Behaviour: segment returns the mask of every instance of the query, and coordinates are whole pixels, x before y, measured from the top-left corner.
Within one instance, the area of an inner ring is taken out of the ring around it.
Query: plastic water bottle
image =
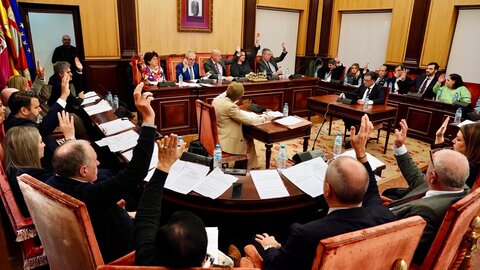
[[[459,101],[459,95],[457,91],[456,91],[453,97],[453,102],[455,102]]]
[[[222,84],[223,82],[223,77],[222,70],[219,70],[219,72],[217,78],[217,82],[218,84]]]
[[[480,115],[480,96],[477,100],[475,109],[477,113],[479,113]]]
[[[214,151],[214,160],[213,165],[214,169],[217,168],[222,168],[222,151],[220,145],[221,144],[216,144]]]
[[[285,169],[286,167],[287,155],[286,151],[286,147],[283,143],[280,148],[280,150],[278,155],[277,164],[277,168],[280,169]]]
[[[457,124],[461,123],[462,113],[462,109],[459,107],[456,112],[455,114],[454,123]]]
[[[267,76],[267,71],[265,70],[264,69],[263,74],[266,78]]]
[[[365,98],[365,100],[363,106],[363,110],[368,110],[369,97],[368,93]]]
[[[283,108],[283,117],[287,117],[289,112],[289,109],[288,104],[286,101]]]
[[[183,138],[182,136],[178,136],[177,141],[177,149],[179,149],[182,145],[184,143]]]
[[[389,84],[390,92],[394,92],[394,89],[393,84],[391,81]]]
[[[119,100],[117,95],[114,95],[112,102],[112,108],[115,110],[119,108]]]
[[[112,95],[110,91],[108,91],[106,97],[107,98],[105,98],[108,103],[108,104],[112,106],[113,100],[113,99]]]
[[[181,73],[178,78],[180,88],[181,86],[182,88],[184,84],[183,83],[183,76]]]
[[[337,158],[340,154],[341,156],[342,148],[342,133],[340,132],[338,132],[334,142],[333,153],[334,158]]]
[[[388,83],[389,82],[385,81],[383,86],[385,87],[389,87]]]
[[[443,87],[439,87],[438,91],[437,89],[436,99],[434,100],[439,101],[440,101],[441,96],[443,89]]]
[[[285,74],[285,79],[288,79],[290,74],[289,73],[289,69],[287,66]]]

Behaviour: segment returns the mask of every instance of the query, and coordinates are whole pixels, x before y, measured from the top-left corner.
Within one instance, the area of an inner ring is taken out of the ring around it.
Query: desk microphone
[[[330,102],[327,106],[326,112],[324,114],[323,118],[324,118],[322,123],[318,131],[313,143],[312,150],[316,150],[315,149],[316,142],[323,127],[325,123],[327,118],[326,117],[329,110],[329,106],[332,104]]]

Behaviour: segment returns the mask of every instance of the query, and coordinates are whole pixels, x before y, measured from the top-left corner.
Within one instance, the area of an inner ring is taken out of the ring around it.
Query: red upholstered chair
[[[340,235],[321,240],[318,246],[312,269],[407,269],[413,256],[415,250],[422,235],[426,223],[419,215],[405,219],[396,221],[373,227]],[[262,267],[260,257],[253,246],[250,245],[244,248],[246,254],[255,267]]]
[[[0,165],[0,197],[1,197],[7,214],[11,223],[16,236],[16,240],[20,245],[22,252],[24,269],[36,268],[37,267],[48,264],[47,258],[43,253],[43,247],[36,243],[38,239],[33,239],[38,235],[31,217],[25,218],[18,207],[10,187],[7,177],[1,164]]]
[[[170,55],[166,57],[166,66],[167,72],[166,70],[168,80],[173,81],[177,81],[176,74],[176,66],[184,60],[185,56],[186,55]]]
[[[253,67],[253,71],[256,73],[258,72],[257,69],[257,63],[261,58],[262,56],[261,55],[257,55],[254,59]]]
[[[421,266],[413,265],[411,269],[480,269],[480,265],[469,266],[471,257],[470,252],[473,246],[477,244],[477,239],[480,235],[480,190],[477,189],[451,206],[446,213],[442,223],[429,251],[424,261]],[[463,265],[464,268],[458,268],[459,265]]]
[[[43,245],[51,269],[68,269],[73,270],[96,269],[97,266],[104,264],[86,207],[84,203],[38,180],[28,175],[24,174],[18,177],[19,184]]]
[[[477,100],[480,98],[480,84],[478,83],[465,82],[465,85],[470,92],[471,94],[471,103],[474,108],[476,105]]]
[[[203,63],[210,58],[211,54],[212,53],[196,53],[197,61],[199,65],[199,70],[200,76],[204,76],[205,75],[205,71]]]
[[[472,190],[475,190],[479,188],[480,186],[480,171],[477,175],[477,176],[472,187]]]
[[[132,56],[131,61],[132,66],[132,70],[133,80],[135,84],[140,84],[138,83],[142,82],[142,77],[141,72],[138,67],[138,62],[140,61],[140,57],[138,56]]]
[[[226,68],[226,76],[230,76],[230,71],[231,65],[227,65],[225,66]],[[233,58],[235,57],[232,55],[226,55],[222,57],[226,60],[234,59]]]

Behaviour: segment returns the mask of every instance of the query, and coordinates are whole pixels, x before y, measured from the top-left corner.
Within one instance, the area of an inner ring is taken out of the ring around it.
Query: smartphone
[[[242,183],[232,183],[232,198],[235,199],[241,198],[242,194],[242,187],[243,187]]]

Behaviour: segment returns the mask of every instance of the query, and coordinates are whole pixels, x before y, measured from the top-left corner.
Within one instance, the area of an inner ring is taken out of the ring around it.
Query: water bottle
[[[286,101],[283,108],[283,117],[287,117],[289,112],[289,109],[288,104]]]
[[[457,91],[455,91],[455,93],[453,97],[453,103],[458,101],[459,99],[459,95]]]
[[[180,88],[181,86],[182,88],[184,84],[183,83],[183,76],[181,73],[178,78]]]
[[[264,69],[263,74],[266,78],[267,76],[267,71],[265,70]]]
[[[182,136],[178,136],[177,141],[177,149],[179,149],[182,145],[184,143],[183,138]]]
[[[287,155],[286,151],[286,147],[283,143],[280,148],[280,150],[278,155],[277,164],[277,168],[280,169],[285,169],[286,167]]]
[[[361,76],[358,80],[358,84],[356,85],[361,86],[363,82],[363,78]]]
[[[214,164],[213,162],[214,169],[217,168],[222,168],[222,152],[221,148],[219,144],[216,144],[214,151]]]
[[[437,91],[436,98],[435,100],[438,101],[440,101],[441,96],[443,89],[443,87],[439,87]]]
[[[385,87],[389,87],[388,83],[389,82],[385,81],[383,86]],[[391,89],[391,88],[390,87],[390,89]]]
[[[113,100],[113,99],[112,95],[110,91],[108,91],[106,96],[106,100],[110,106],[111,104],[112,106]]]
[[[333,153],[334,158],[336,158],[341,154],[342,150],[342,133],[340,132],[338,132],[334,142]]]
[[[365,98],[365,100],[363,106],[363,110],[368,110],[369,97],[368,93]]]
[[[389,84],[390,92],[394,92],[394,89],[393,84],[391,81]]]
[[[218,84],[222,84],[223,82],[223,75],[221,70],[220,70],[217,77],[217,82]]]
[[[476,109],[475,107],[476,112],[480,114],[480,96],[477,100],[476,105]]]
[[[459,107],[456,112],[455,115],[454,122],[455,124],[459,124],[461,123],[462,113],[462,109]]]
[[[285,78],[288,79],[289,77],[289,69],[287,66],[285,74]]]
[[[112,108],[115,110],[119,108],[119,100],[117,95],[114,95],[112,102]]]

